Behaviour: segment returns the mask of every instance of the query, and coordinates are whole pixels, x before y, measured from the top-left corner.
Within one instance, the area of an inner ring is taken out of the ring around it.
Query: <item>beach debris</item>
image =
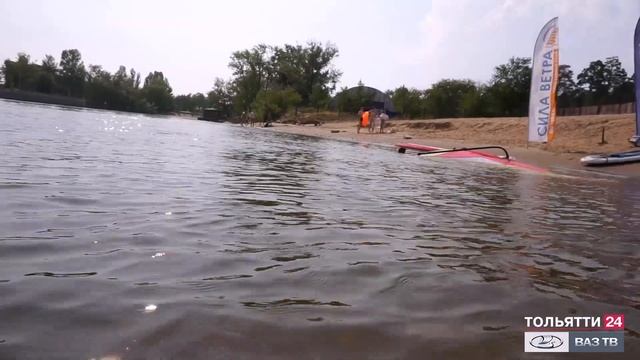
[[[412,136],[406,135],[404,135],[403,138],[406,139],[412,139]]]
[[[603,126],[601,130],[601,140],[598,144],[598,145],[602,145],[607,144],[607,141],[605,139],[605,127]]]
[[[304,119],[296,121],[296,125],[302,125],[300,126],[309,125],[320,126],[324,123],[322,121],[311,119]]]
[[[144,311],[146,313],[151,313],[157,310],[157,305],[153,304],[150,304],[145,306]]]
[[[159,252],[155,253],[155,254],[151,256],[153,258],[165,256],[167,254],[164,252]]]
[[[331,133],[338,133],[341,131],[339,130],[331,130]]]
[[[411,129],[430,130],[449,130],[453,128],[452,122],[446,121],[444,122],[440,121],[431,121],[427,122],[415,122],[407,124],[406,127]]]

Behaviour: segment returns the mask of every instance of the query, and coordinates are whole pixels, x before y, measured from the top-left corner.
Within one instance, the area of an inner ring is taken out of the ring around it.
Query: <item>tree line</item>
[[[205,94],[199,93],[174,96],[168,80],[161,71],[150,72],[141,84],[141,74],[122,66],[114,73],[107,72],[101,65],[85,65],[78,49],[63,50],[58,64],[53,56],[47,55],[40,63],[32,62],[30,56],[20,52],[15,60],[6,59],[0,69],[1,80],[7,88],[84,98],[88,107],[150,113],[168,113],[174,111],[196,112],[205,107],[215,107],[227,117],[253,111],[259,119],[274,120],[291,109],[301,107],[312,107],[319,110],[327,107],[341,74],[332,64],[339,51],[334,45],[309,42],[303,45],[272,46],[261,44],[249,49],[237,51],[231,55],[229,66],[233,76],[227,80],[216,78],[212,90]]]
[[[491,80],[486,83],[478,83],[468,80],[444,79],[423,90],[403,86],[386,92],[391,98],[397,111],[405,118],[483,117],[512,116],[527,116],[532,71],[530,58],[513,57],[505,64],[495,67]],[[560,65],[557,93],[558,107],[562,108],[634,102],[634,83],[633,76],[628,76],[617,56],[593,61],[575,77],[570,65]],[[357,108],[369,100],[356,92],[348,92],[343,89],[337,96],[338,111],[357,111]]]
[[[63,95],[85,99],[87,106],[106,109],[150,113],[166,113],[174,109],[174,100],[171,87],[162,72],[155,71],[147,75],[141,85],[141,74],[132,69],[128,72],[125,66],[120,66],[118,70],[113,74],[105,70],[99,65],[90,65],[86,67],[82,59],[81,53],[76,48],[62,51],[59,64],[52,55],[47,55],[40,63],[32,62],[30,56],[20,52],[15,60],[6,59],[0,69],[5,88],[33,91],[48,94]]]
[[[113,74],[98,65],[85,66],[77,49],[63,50],[59,62],[49,54],[40,63],[32,62],[28,54],[19,53],[15,60],[6,59],[0,70],[1,80],[7,88],[84,98],[88,106],[107,109],[151,113],[168,113],[174,111],[196,112],[207,107],[217,108],[226,118],[254,111],[257,118],[264,121],[274,120],[286,113],[301,108],[320,110],[329,108],[343,112],[355,112],[361,107],[371,103],[371,93],[364,91],[348,91],[344,87],[331,99],[342,73],[333,64],[339,53],[335,45],[309,42],[303,45],[272,46],[261,44],[248,49],[233,52],[228,65],[232,72],[230,79],[216,78],[210,92],[174,96],[168,80],[159,70],[149,73],[141,83],[141,73],[121,65]],[[527,115],[531,77],[531,58],[515,57],[495,68],[491,78],[487,83],[478,83],[470,80],[444,79],[423,90],[403,86],[385,92],[393,101],[396,111],[406,118],[521,116]],[[593,61],[576,76],[569,65],[559,66],[558,107],[584,106],[631,102],[635,99],[633,78],[628,76],[617,56]]]
[[[237,51],[232,54],[228,65],[232,72],[231,78],[226,81],[217,77],[212,90],[206,96],[199,93],[180,96],[176,97],[176,107],[182,110],[189,111],[205,106],[210,106],[219,110],[226,116],[238,115],[244,113],[254,112],[257,118],[264,121],[274,120],[291,110],[296,110],[301,107],[312,108],[318,110],[327,108],[338,81],[342,73],[333,66],[333,61],[338,55],[338,50],[334,45],[308,42],[304,45],[296,45],[272,46],[260,44],[248,49]]]

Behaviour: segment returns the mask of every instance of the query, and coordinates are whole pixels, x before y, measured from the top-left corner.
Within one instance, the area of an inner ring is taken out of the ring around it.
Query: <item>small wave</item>
[[[368,264],[377,264],[380,262],[374,261],[357,261],[355,262],[351,262],[347,264],[351,266],[352,266]]]
[[[483,326],[482,330],[483,329],[485,331],[499,331],[504,330],[510,327],[507,325],[504,326]]]
[[[97,272],[93,272],[71,273],[63,273],[43,272],[33,272],[35,273],[30,273],[23,275],[26,276],[38,276],[51,277],[62,278],[83,277],[88,277],[93,276],[97,274]]]
[[[361,242],[345,242],[345,244],[357,246],[360,245],[370,246],[389,245],[389,243],[387,242],[383,242],[367,241],[363,241]]]
[[[415,257],[413,258],[409,258],[397,259],[397,261],[404,262],[415,262],[432,260],[431,258],[427,257]]]
[[[306,253],[304,254],[288,256],[277,256],[272,258],[272,260],[282,262],[288,262],[303,259],[307,259],[315,257],[317,257],[317,255],[313,255],[310,253]]]
[[[239,199],[235,199],[235,200],[246,203],[252,205],[256,205],[270,207],[281,205],[281,202],[277,201],[267,200],[254,199],[242,198],[237,198]]]
[[[119,248],[117,249],[109,250],[100,252],[88,253],[83,254],[86,256],[95,256],[106,255],[114,253],[123,250]]]
[[[253,275],[241,274],[237,275],[229,275],[219,276],[204,278],[201,280],[206,281],[219,281],[230,280],[253,277]]]
[[[274,268],[282,266],[281,264],[276,264],[272,265],[263,267],[257,267],[253,270],[257,272],[264,271]]]
[[[269,302],[241,302],[244,306],[252,308],[270,308],[274,307],[295,306],[326,306],[347,307],[351,305],[338,301],[323,302],[311,299],[291,299],[287,298],[287,299],[278,300]]]
[[[44,183],[30,182],[0,182],[0,190],[5,189],[14,189],[25,188],[43,185],[49,185],[49,183],[43,182]]]
[[[46,199],[50,201],[57,202],[70,205],[87,205],[94,204],[98,202],[98,200],[92,199],[75,197],[50,195],[51,196],[45,196],[45,200]]]

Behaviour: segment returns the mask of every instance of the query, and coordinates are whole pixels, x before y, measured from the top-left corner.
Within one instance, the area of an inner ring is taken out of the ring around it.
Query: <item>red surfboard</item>
[[[507,159],[490,153],[476,150],[464,150],[460,151],[428,154],[428,156],[436,156],[446,158],[465,159],[501,165],[527,171],[538,173],[546,173],[550,172],[546,169],[511,159]],[[412,150],[420,152],[427,152],[447,149],[431,146],[409,143],[402,143],[394,145],[400,149]]]

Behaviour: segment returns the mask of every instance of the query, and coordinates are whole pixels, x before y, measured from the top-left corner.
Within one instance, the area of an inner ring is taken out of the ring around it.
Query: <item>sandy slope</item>
[[[558,118],[555,140],[550,144],[526,144],[527,118],[474,118],[423,120],[392,120],[388,130],[394,133],[376,134],[369,134],[365,131],[356,135],[355,119],[348,121],[326,122],[321,126],[305,125],[277,124],[271,129],[275,131],[330,138],[376,143],[389,144],[408,142],[446,147],[456,147],[480,145],[504,145],[519,159],[534,164],[547,167],[580,169],[626,175],[640,175],[640,163],[602,168],[583,168],[579,163],[579,158],[587,154],[631,150],[632,146],[627,139],[635,133],[634,114],[618,115],[574,116]],[[600,144],[603,126],[606,144]]]

